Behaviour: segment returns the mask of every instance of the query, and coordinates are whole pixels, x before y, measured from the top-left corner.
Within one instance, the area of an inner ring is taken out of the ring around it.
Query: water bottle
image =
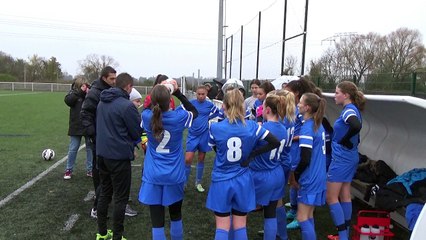
[[[370,226],[368,225],[363,225],[360,230],[361,230],[360,239],[361,240],[370,240],[370,235],[369,237],[370,231]]]

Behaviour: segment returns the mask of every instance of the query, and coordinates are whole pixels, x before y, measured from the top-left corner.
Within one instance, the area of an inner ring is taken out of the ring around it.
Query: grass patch
[[[68,125],[68,108],[63,101],[65,93],[53,93],[47,92],[30,94],[26,92],[8,92],[0,91],[0,167],[2,171],[0,177],[0,199],[2,199],[67,155],[69,140],[67,135]],[[61,165],[48,174],[34,185],[0,208],[0,239],[68,239],[73,240],[94,239],[97,231],[97,222],[90,218],[89,213],[94,201],[83,201],[88,192],[93,190],[93,185],[91,179],[85,176],[85,153],[83,149],[77,156],[76,165],[72,179],[68,181],[63,180],[63,176],[65,165]],[[193,185],[189,184],[183,204],[183,212],[184,234],[185,239],[213,239],[215,230],[215,223],[213,214],[205,208],[205,204],[210,178],[214,154],[209,152],[206,159],[203,185],[206,189],[206,193],[198,193]],[[140,213],[135,218],[126,218],[125,222],[126,238],[131,239],[151,239],[151,226],[148,207],[139,204],[138,199],[142,167],[134,166],[132,170],[131,206]],[[335,232],[327,207],[322,207],[317,209],[315,216],[316,227],[318,239],[326,239],[327,234]],[[249,239],[264,239],[256,232],[263,228],[263,213],[250,213],[248,220],[248,231]],[[56,159],[48,162],[41,159],[41,151],[46,148],[53,148],[56,153]],[[64,231],[65,223],[72,214],[78,214],[79,218],[70,231]],[[397,235],[394,239],[408,239],[408,234],[398,229],[394,229]],[[301,239],[300,231],[289,231],[290,239]],[[132,163],[136,165],[143,164],[143,153],[139,152],[139,157]],[[192,169],[190,183],[194,183],[195,169]],[[367,208],[361,204],[355,203],[356,208]],[[166,230],[170,226],[166,222]]]

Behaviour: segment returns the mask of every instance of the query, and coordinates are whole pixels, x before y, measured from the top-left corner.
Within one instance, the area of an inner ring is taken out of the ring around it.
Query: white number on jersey
[[[285,145],[286,145],[286,140],[284,139],[280,141],[280,145],[279,148],[276,148],[272,150],[271,151],[270,158],[268,159],[273,160],[275,157],[279,158],[283,150]],[[277,153],[277,149],[278,149],[278,155]]]
[[[322,151],[325,156],[326,153],[326,143],[325,132],[322,132],[322,138],[323,142]]]
[[[242,156],[242,152],[241,148],[242,144],[241,139],[237,137],[233,137],[229,139],[228,138],[227,145],[228,149],[227,153],[227,157],[228,161],[233,162],[239,161],[240,160]]]
[[[295,128],[294,126],[292,127],[287,129],[287,139],[289,140],[285,145],[285,147],[290,147],[292,144],[294,133]]]
[[[166,129],[165,131],[164,129],[163,138],[158,146],[157,145],[156,152],[161,153],[169,153],[170,151],[170,150],[165,148],[165,147],[169,141],[171,137],[170,132],[169,133]]]

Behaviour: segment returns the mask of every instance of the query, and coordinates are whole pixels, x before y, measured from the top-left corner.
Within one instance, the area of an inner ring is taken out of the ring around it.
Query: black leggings
[[[265,219],[270,218],[275,218],[276,216],[276,208],[278,201],[278,200],[274,201],[270,201],[269,205],[263,207],[264,215],[264,217]]]
[[[165,223],[165,207],[161,205],[151,205],[149,206],[150,210],[150,215],[153,228],[160,228],[164,227]],[[169,208],[169,213],[171,221],[178,221],[182,219],[181,209],[183,200],[174,203],[167,207]]]
[[[234,209],[232,209],[232,215],[241,216],[245,216],[248,214],[245,212],[241,212]],[[226,217],[231,215],[231,213],[229,212],[224,213],[218,212],[215,211],[214,214],[219,217]]]

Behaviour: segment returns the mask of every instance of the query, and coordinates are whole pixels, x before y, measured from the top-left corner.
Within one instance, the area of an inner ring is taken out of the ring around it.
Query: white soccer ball
[[[53,159],[54,159],[55,155],[55,154],[54,150],[50,149],[47,149],[43,150],[42,154],[42,158],[47,161],[49,161]]]

